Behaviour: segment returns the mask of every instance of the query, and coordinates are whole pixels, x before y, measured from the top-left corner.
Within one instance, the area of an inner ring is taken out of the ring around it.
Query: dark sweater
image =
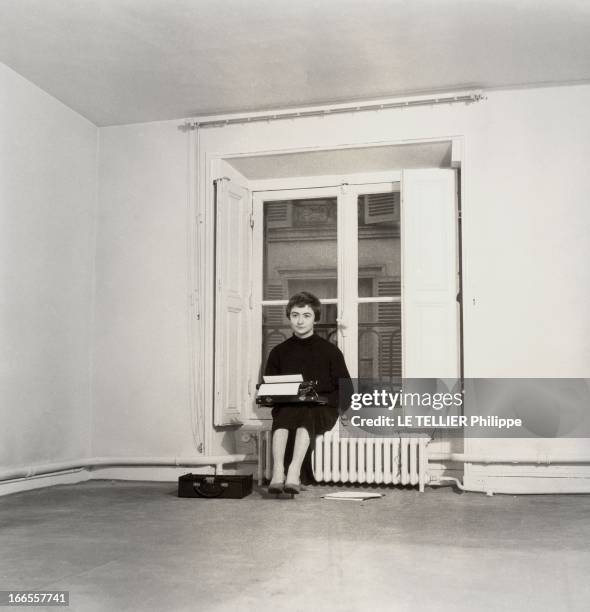
[[[302,374],[304,380],[314,380],[318,382],[318,394],[327,398],[328,404],[334,408],[338,408],[339,381],[343,379],[349,380],[350,376],[347,369],[342,352],[334,344],[314,334],[308,338],[302,339],[294,335],[272,349],[266,365],[265,375]],[[345,394],[350,384],[346,382],[342,390]]]

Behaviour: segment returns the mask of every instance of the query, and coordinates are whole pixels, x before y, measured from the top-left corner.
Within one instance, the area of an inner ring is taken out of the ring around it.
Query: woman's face
[[[295,306],[291,309],[290,316],[290,325],[295,335],[300,338],[307,338],[313,334],[314,322],[315,316],[313,310],[309,305],[299,307]]]

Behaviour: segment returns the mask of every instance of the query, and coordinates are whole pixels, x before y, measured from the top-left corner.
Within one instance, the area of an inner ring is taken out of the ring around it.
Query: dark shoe
[[[284,483],[279,481],[275,481],[277,482],[271,482],[268,487],[268,493],[271,494],[279,494],[283,492],[284,490]]]
[[[301,488],[299,484],[286,482],[284,486],[284,492],[286,493],[295,494],[299,494]]]

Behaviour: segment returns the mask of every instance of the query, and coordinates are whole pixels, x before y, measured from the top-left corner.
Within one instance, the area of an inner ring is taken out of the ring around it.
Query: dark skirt
[[[332,429],[338,418],[338,410],[331,406],[313,406],[297,404],[287,404],[274,407],[272,411],[272,429],[273,433],[276,429],[287,429],[289,433],[285,454],[285,473],[291,461],[293,452],[296,430],[301,427],[308,431],[310,438],[310,445],[303,462],[300,476],[302,484],[311,484],[316,482],[313,472],[311,459],[316,437]]]
[[[320,435],[331,429],[337,421],[338,413],[336,409],[328,405],[315,406],[296,404],[286,404],[277,406],[272,409],[272,417],[273,419],[272,430],[280,429],[295,430],[300,427],[307,429],[313,440],[313,436]]]

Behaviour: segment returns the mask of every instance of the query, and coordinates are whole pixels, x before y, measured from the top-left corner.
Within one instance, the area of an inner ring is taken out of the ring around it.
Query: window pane
[[[263,321],[262,330],[262,367],[264,368],[270,352],[272,348],[292,336],[292,331],[288,320],[285,313],[285,306],[262,306],[262,317]],[[335,304],[323,305],[321,309],[320,320],[314,327],[314,332],[337,345],[337,335],[336,312],[337,308]]]
[[[360,304],[358,314],[359,321],[358,340],[358,377],[375,379],[384,382],[391,382],[401,377],[402,373],[401,330],[401,303],[378,303]]]
[[[337,298],[337,209],[336,198],[315,198],[264,202],[264,275],[263,300],[287,299],[295,293],[304,290],[312,292],[320,298]]]
[[[394,192],[359,195],[357,207],[358,219],[358,250],[359,254],[358,285],[359,297],[393,296],[399,294],[399,280],[401,272],[400,223],[400,195],[399,190]]]

